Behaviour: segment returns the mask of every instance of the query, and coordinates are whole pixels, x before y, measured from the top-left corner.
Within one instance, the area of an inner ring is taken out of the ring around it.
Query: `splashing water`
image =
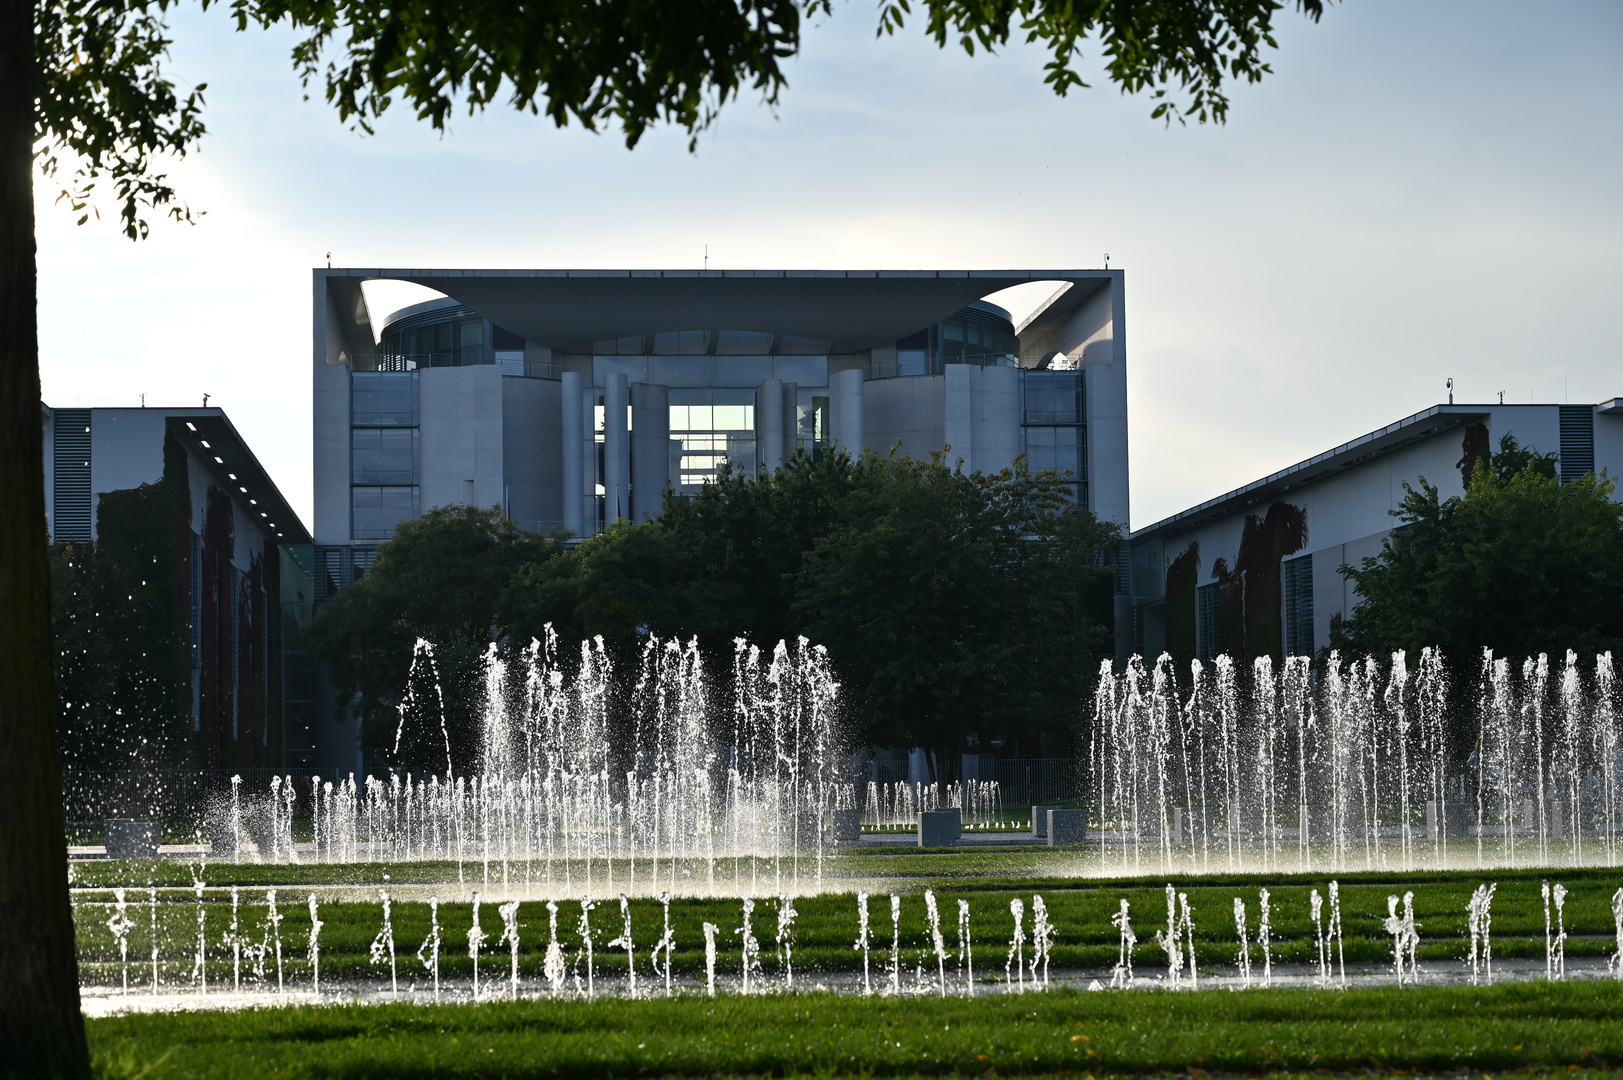
[[[503,922],[503,932],[496,944],[497,949],[504,943],[509,945],[511,959],[509,993],[510,1000],[516,1000],[519,980],[519,961],[520,939],[518,915],[521,901],[514,900],[499,906],[498,910]]]
[[[439,902],[437,896],[430,896],[428,900],[431,920],[430,932],[417,951],[417,957],[431,977],[434,1001],[439,1002],[440,996],[439,961],[441,942],[441,933],[437,915]]]
[[[890,907],[893,926],[893,938],[888,970],[891,996],[900,995],[900,938],[899,927],[901,899],[899,895],[890,894]]]
[[[628,973],[627,992],[630,998],[635,999],[637,995],[633,937],[629,899],[623,892],[619,898],[623,926],[622,935],[606,943],[608,948],[622,948],[626,952],[628,963]]]
[[[972,951],[970,924],[970,905],[966,899],[958,899],[958,953],[959,969],[963,976],[966,996],[974,997],[974,985]]]
[[[316,894],[312,892],[308,897],[308,906],[310,917],[310,928],[307,947],[307,959],[312,969],[312,993],[319,994],[319,936],[324,923],[318,918],[318,903]]]
[[[1187,945],[1189,974],[1192,989],[1198,989],[1198,971],[1194,940],[1194,927],[1191,908],[1186,893],[1178,893],[1180,911],[1180,927]]]
[[[1468,930],[1470,937],[1469,964],[1473,986],[1478,984],[1480,972],[1488,984],[1492,985],[1491,905],[1497,883],[1477,886],[1467,904]]]
[[[742,962],[742,993],[747,996],[750,992],[751,975],[758,973],[760,968],[759,953],[759,943],[753,934],[752,923],[755,901],[750,898],[742,898],[742,924],[738,932],[741,938]]]
[[[1260,914],[1258,932],[1258,939],[1263,955],[1263,969],[1262,986],[1271,987],[1271,915],[1270,894],[1267,888],[1261,888],[1259,892],[1259,904]]]
[[[206,923],[204,901],[205,885],[200,875],[194,877],[193,886],[196,898],[197,932],[197,944],[193,972],[193,976],[197,981],[200,995],[206,995]]]
[[[661,937],[654,947],[652,964],[655,975],[663,975],[666,995],[670,996],[672,992],[673,956],[675,942],[670,921],[670,894],[662,891],[658,898],[662,906],[663,922],[663,929]],[[663,954],[663,964],[659,961]]]
[[[792,960],[794,923],[798,913],[790,896],[784,895],[779,897],[776,939],[779,961],[785,977],[785,989],[793,989],[793,971]]]
[[[1609,960],[1609,967],[1614,977],[1623,982],[1623,888],[1619,888],[1611,899],[1611,909],[1614,916],[1617,951]]]
[[[871,996],[873,992],[870,975],[870,947],[871,941],[868,903],[869,897],[866,892],[859,891],[857,895],[858,911],[858,936],[852,947],[854,951],[861,951],[863,960],[863,996]],[[1623,943],[1622,936],[1619,943]]]
[[[128,934],[135,924],[127,916],[126,889],[117,887],[114,891],[115,900],[112,913],[106,924],[112,934],[120,954],[123,994],[127,996],[129,992],[128,963]],[[1623,931],[1620,931],[1620,942],[1623,942]]]
[[[1314,926],[1317,957],[1317,980],[1320,986],[1328,986],[1330,982],[1327,948],[1322,919],[1323,911],[1323,898],[1315,887],[1310,892],[1310,916]]]
[[[1030,969],[1034,988],[1047,989],[1049,985],[1048,969],[1054,933],[1054,928],[1049,919],[1047,907],[1041,895],[1034,895],[1032,907],[1033,915],[1032,946],[1033,951]]]
[[[152,976],[152,994],[157,995],[159,986],[159,953],[157,889],[149,885],[149,904],[151,920],[151,954]]]
[[[1010,901],[1010,910],[1013,921],[1013,930],[1005,966],[1006,984],[1010,986],[1018,985],[1019,992],[1024,993],[1024,970],[1023,951],[1026,938],[1023,924],[1025,909],[1024,901],[1019,898],[1015,898]]]
[[[1546,960],[1546,978],[1555,981],[1564,980],[1565,974],[1564,944],[1568,936],[1564,928],[1564,902],[1568,892],[1564,885],[1557,883],[1553,887],[1546,881],[1543,886],[1545,914],[1547,953]],[[1552,937],[1550,926],[1550,906],[1553,899],[1555,913],[1555,931]]]
[[[243,940],[240,932],[239,915],[239,907],[240,899],[238,886],[231,886],[231,919],[228,931],[223,943],[231,949],[233,961],[233,992],[237,993],[241,991],[240,980]]]
[[[267,893],[266,933],[274,947],[277,978],[277,991],[279,995],[284,994],[282,945],[280,935],[280,924],[284,917],[278,913],[276,898],[276,889],[269,889]],[[388,914],[387,901],[385,901],[385,920],[387,926]],[[393,964],[391,955],[391,976],[393,973]],[[262,944],[261,948],[262,954],[266,946]]]
[[[383,924],[378,934],[370,946],[370,963],[378,967],[387,961],[390,971],[391,999],[397,999],[398,993],[394,940],[392,922],[391,900],[387,891],[380,889],[379,894],[382,906]]]
[[[581,911],[577,929],[581,942],[580,950],[577,954],[575,980],[577,993],[581,987],[579,972],[579,966],[583,960],[586,975],[585,992],[588,999],[595,997],[595,978],[593,952],[593,934],[590,922],[590,913],[597,905],[590,897],[581,900],[580,905]]]
[[[1129,988],[1133,983],[1132,954],[1137,939],[1131,925],[1129,901],[1122,897],[1118,913],[1112,916],[1111,923],[1119,929],[1119,950],[1118,961],[1113,969],[1111,985],[1116,988]]]
[[[1338,882],[1333,880],[1328,883],[1329,907],[1329,939],[1335,945],[1340,985],[1346,987],[1346,978],[1344,952],[1344,941]]]
[[[924,896],[925,900],[928,926],[931,937],[931,941],[938,963],[938,972],[937,987],[939,996],[945,997],[945,946],[940,924],[939,912],[933,891],[926,889]]]
[[[719,928],[716,924],[709,922],[703,922],[703,931],[705,939],[706,961],[706,976],[707,996],[713,998],[715,994],[715,969],[717,954],[717,942],[716,938]]]
[[[1239,946],[1237,957],[1243,987],[1249,989],[1251,985],[1251,971],[1250,948],[1248,937],[1246,908],[1242,897],[1233,897],[1233,910]]]
[[[1383,925],[1387,932],[1393,937],[1395,975],[1400,986],[1407,980],[1411,985],[1417,983],[1418,977],[1417,948],[1419,940],[1413,907],[1413,891],[1405,893],[1402,899],[1403,913],[1400,917],[1398,911],[1399,898],[1395,895],[1389,895],[1388,900],[1389,913]]]
[[[543,974],[549,986],[551,994],[555,999],[561,992],[567,975],[567,971],[558,937],[558,906],[556,902],[549,900],[546,905],[549,925],[549,937],[543,967]]]
[[[480,913],[481,899],[478,891],[473,891],[471,896],[472,908],[472,919],[470,929],[467,936],[469,957],[472,961],[473,973],[472,995],[474,1001],[479,1001],[479,969],[478,964],[481,948],[486,937],[480,925]]]
[[[1169,882],[1165,890],[1167,906],[1167,927],[1165,931],[1157,931],[1153,939],[1161,946],[1168,959],[1168,986],[1175,988],[1180,984],[1184,960],[1184,954],[1181,930],[1179,924],[1175,890]]]

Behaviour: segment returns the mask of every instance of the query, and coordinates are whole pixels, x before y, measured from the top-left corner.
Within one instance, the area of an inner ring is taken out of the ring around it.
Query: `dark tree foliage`
[[[481,699],[482,658],[493,638],[498,600],[519,568],[545,560],[560,550],[561,544],[521,530],[496,507],[444,506],[400,526],[392,539],[380,546],[370,571],[320,609],[304,634],[304,645],[327,669],[340,703],[363,723],[363,745],[379,754],[378,762],[443,771],[442,760],[390,762],[395,740],[396,709],[405,688],[418,638],[431,642],[439,668],[453,763],[458,772],[469,769],[477,753],[477,712]]]
[[[1422,479],[1418,490],[1409,486],[1395,515],[1401,522],[1377,556],[1340,569],[1360,593],[1361,603],[1351,618],[1332,626],[1332,645],[1346,652],[1382,656],[1404,648],[1413,658],[1423,646],[1438,646],[1464,686],[1476,677],[1483,647],[1512,658],[1577,649],[1581,655],[1623,648],[1623,609],[1615,601],[1623,592],[1623,505],[1613,500],[1613,480],[1589,474],[1562,485],[1552,474],[1543,455],[1532,454],[1520,472],[1500,472],[1501,461],[1479,462],[1466,495],[1442,500],[1437,489]]]
[[[738,635],[765,645],[802,635],[826,646],[845,687],[856,738],[882,745],[930,746],[948,760],[973,736],[1027,736],[1070,727],[1087,678],[1109,645],[1112,577],[1101,554],[1120,539],[1116,531],[1068,501],[1061,477],[1029,474],[1024,464],[993,476],[963,474],[941,462],[835,452],[813,458],[797,452],[776,475],[754,479],[728,472],[692,500],[671,496],[658,521],[614,525],[566,556],[520,570],[502,602],[501,622],[516,647],[553,625],[562,640],[601,634],[622,659],[630,659],[643,635],[697,636],[710,656],[723,662]]]

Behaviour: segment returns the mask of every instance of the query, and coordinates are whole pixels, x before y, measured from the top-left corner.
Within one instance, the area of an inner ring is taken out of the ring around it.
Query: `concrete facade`
[[[1213,626],[1219,578],[1257,564],[1257,554],[1242,551],[1247,531],[1270,519],[1289,525],[1290,540],[1267,554],[1267,565],[1279,573],[1279,636],[1284,653],[1308,655],[1328,645],[1332,621],[1355,611],[1359,597],[1338,569],[1378,555],[1396,520],[1391,515],[1405,497],[1405,484],[1417,487],[1423,477],[1444,499],[1464,494],[1464,472],[1482,449],[1497,452],[1502,435],[1511,434],[1525,448],[1557,453],[1563,479],[1589,470],[1623,474],[1623,403],[1616,399],[1596,405],[1438,405],[1131,534],[1135,650],[1152,657],[1169,648],[1206,658],[1227,650]],[[1193,581],[1194,597],[1182,596]]]

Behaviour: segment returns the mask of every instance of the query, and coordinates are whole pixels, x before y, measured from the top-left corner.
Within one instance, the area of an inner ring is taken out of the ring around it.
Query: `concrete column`
[[[645,521],[657,516],[661,508],[663,490],[670,473],[670,431],[669,394],[667,386],[637,382],[629,387],[632,412],[631,436],[631,518],[636,521]]]
[[[831,378],[830,423],[832,440],[836,446],[847,451],[854,457],[860,455],[865,444],[864,393],[864,372],[859,368],[835,372]]]
[[[563,526],[577,536],[584,535],[584,470],[585,440],[583,430],[583,391],[581,373],[565,371],[561,376],[561,454],[562,472],[561,493]]]
[[[627,425],[628,383],[625,373],[613,373],[607,377],[604,389],[605,419],[604,466],[605,508],[604,520],[606,525],[629,517],[630,457],[629,434]]]
[[[950,467],[961,457],[967,472],[974,469],[974,414],[981,381],[981,369],[975,365],[949,364],[945,366],[944,442],[951,447],[945,463]]]
[[[763,382],[756,392],[757,475],[767,475],[781,467],[784,442],[783,381],[776,379],[770,379]]]
[[[791,382],[783,382],[783,418],[784,430],[783,453],[786,458],[792,448],[798,444],[800,439],[798,400],[798,384]]]
[[[980,370],[980,389],[975,403],[973,431],[973,469],[990,475],[1010,466],[1022,451],[1019,371],[1012,367],[987,367]]]

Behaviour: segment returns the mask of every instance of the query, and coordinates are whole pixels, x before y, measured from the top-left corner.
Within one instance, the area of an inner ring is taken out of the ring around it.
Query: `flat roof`
[[[967,304],[1007,288],[1036,281],[1054,281],[1059,288],[1019,329],[1040,329],[1065,316],[1100,289],[1123,280],[1121,270],[675,270],[315,268],[316,281],[325,283],[348,340],[371,347],[373,318],[388,318],[392,312],[367,312],[360,282],[376,279],[412,281],[457,300],[509,331],[567,352],[591,353],[594,342],[621,336],[697,329],[764,330],[827,342],[830,353],[852,353],[901,338],[949,316]]]
[[[1367,434],[1131,533],[1130,543],[1187,530],[1228,515],[1246,506],[1269,501],[1286,491],[1321,480],[1440,433],[1490,416],[1491,405],[1437,405]]]

